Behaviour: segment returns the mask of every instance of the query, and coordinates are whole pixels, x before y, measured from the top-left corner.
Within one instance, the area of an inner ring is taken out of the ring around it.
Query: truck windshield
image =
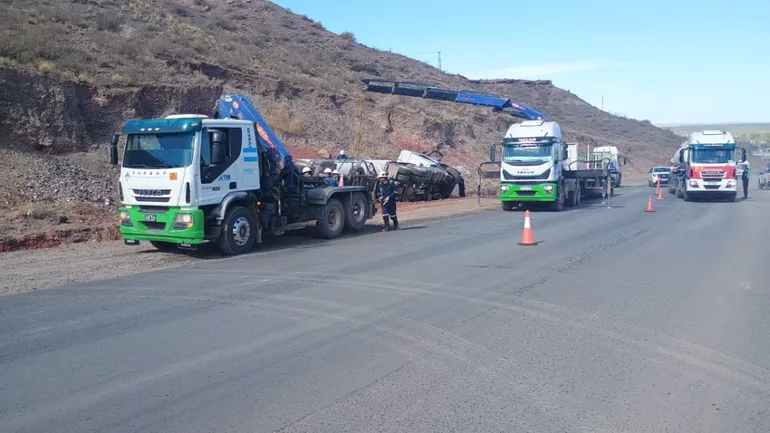
[[[539,164],[547,161],[551,159],[552,155],[553,143],[536,143],[538,144],[528,143],[524,144],[520,143],[509,143],[503,142],[503,153],[502,158],[504,162],[511,163],[534,163]]]
[[[171,133],[167,134],[134,134],[128,135],[125,153],[123,161],[123,167],[132,168],[176,168],[188,166],[192,163],[195,137],[194,133]]]
[[[692,163],[712,164],[727,163],[731,163],[735,162],[734,154],[736,154],[734,150],[716,148],[714,149],[692,149],[690,158]]]

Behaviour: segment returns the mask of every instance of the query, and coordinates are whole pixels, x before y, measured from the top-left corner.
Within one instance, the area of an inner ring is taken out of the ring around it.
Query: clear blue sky
[[[441,52],[443,70],[473,78],[513,78],[548,79],[599,107],[604,94],[604,110],[658,123],[734,122],[770,122],[770,0],[650,0],[646,1],[562,0],[524,2],[501,0],[394,0],[375,2],[364,0],[276,0],[277,4],[321,22],[329,30],[336,33],[350,31],[365,45],[396,52],[437,66],[437,52]]]

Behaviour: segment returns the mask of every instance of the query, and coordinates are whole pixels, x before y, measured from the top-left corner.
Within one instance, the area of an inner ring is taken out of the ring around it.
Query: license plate
[[[520,189],[522,191],[530,191],[532,189],[531,186],[521,186]]]
[[[144,215],[144,221],[151,222],[155,222],[156,220],[156,216],[154,215]]]

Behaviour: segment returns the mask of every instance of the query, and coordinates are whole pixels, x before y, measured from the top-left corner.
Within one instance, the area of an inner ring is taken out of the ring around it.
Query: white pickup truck
[[[763,170],[758,176],[758,188],[761,189],[766,189],[770,188],[770,174],[767,170]],[[767,168],[770,170],[770,167]]]

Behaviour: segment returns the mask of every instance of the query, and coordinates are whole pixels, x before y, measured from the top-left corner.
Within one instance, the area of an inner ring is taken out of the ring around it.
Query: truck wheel
[[[352,231],[357,231],[364,227],[366,220],[366,209],[367,201],[362,193],[354,193],[348,203],[346,203],[345,210],[345,226]]]
[[[563,192],[564,191],[560,188],[558,192],[558,197],[556,201],[551,205],[551,210],[557,212],[559,212],[563,210],[565,199]]]
[[[318,236],[327,239],[332,239],[337,237],[341,234],[345,224],[345,211],[341,202],[335,198],[331,198],[326,205],[318,208],[316,229]]]
[[[735,193],[730,195],[729,195],[727,199],[728,202],[734,202],[736,201],[737,193]]]
[[[177,245],[173,243],[169,242],[157,241],[150,241],[150,244],[157,249],[165,252],[175,250],[177,249]]]
[[[226,255],[238,255],[247,253],[252,249],[255,243],[256,233],[256,229],[255,216],[244,207],[240,206],[235,206],[229,210],[223,222],[223,227],[222,234],[218,242],[219,247]]]
[[[573,207],[577,206],[578,202],[578,190],[574,190],[567,194],[569,195],[568,196],[567,204],[569,207]]]

